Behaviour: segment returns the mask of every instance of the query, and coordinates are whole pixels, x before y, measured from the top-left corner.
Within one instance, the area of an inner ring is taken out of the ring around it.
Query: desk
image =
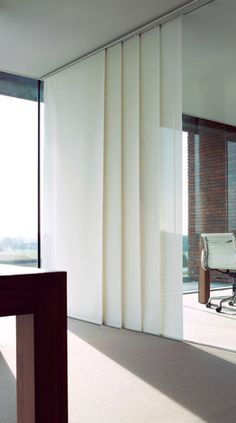
[[[16,351],[17,373],[17,423],[68,423],[67,374],[67,331],[66,308],[66,272],[51,272],[32,268],[4,265],[0,265],[0,316],[16,315]]]

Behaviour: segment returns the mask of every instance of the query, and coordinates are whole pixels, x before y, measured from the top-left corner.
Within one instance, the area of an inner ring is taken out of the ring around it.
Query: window
[[[39,81],[0,72],[0,193],[1,197],[0,218],[0,263],[33,266],[38,266],[40,261],[39,246],[39,217],[38,213],[39,205],[38,162],[39,125],[40,85]]]

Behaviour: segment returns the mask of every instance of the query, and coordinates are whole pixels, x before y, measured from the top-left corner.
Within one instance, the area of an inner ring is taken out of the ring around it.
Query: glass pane
[[[187,240],[184,239],[187,252],[183,251],[188,257],[188,279],[184,278],[184,290],[198,290],[198,283],[200,260],[200,237],[201,233],[223,233],[235,230],[235,185],[236,177],[235,166],[236,152],[234,139],[236,135],[236,129],[229,125],[211,121],[204,119],[183,115],[183,126],[185,130],[183,134],[183,168],[187,168],[187,174],[183,180],[183,188],[187,191],[188,203],[188,208],[184,208],[184,218],[187,222]],[[224,285],[228,282],[228,278],[219,274],[219,272],[211,272],[211,288],[218,288]]]
[[[235,46],[232,42],[235,34],[235,14],[236,6],[233,0],[222,1],[216,1],[183,17],[183,79],[183,165],[187,170],[183,179],[183,198],[185,198],[183,205],[183,219],[185,231],[183,235],[183,291],[198,290],[201,233],[218,233],[236,231],[236,114],[236,76]],[[216,272],[211,272],[211,288],[230,287],[232,281]],[[188,227],[187,232],[185,222]]]
[[[0,95],[0,193],[1,197],[0,220],[0,261],[1,263],[37,266],[38,245],[37,244],[38,232],[37,193],[37,109],[38,106],[36,101],[28,100],[4,95]]]
[[[182,218],[183,224],[183,289],[184,291],[190,287],[189,282],[191,281],[189,277],[188,266],[188,132],[182,132],[182,210],[183,214]]]

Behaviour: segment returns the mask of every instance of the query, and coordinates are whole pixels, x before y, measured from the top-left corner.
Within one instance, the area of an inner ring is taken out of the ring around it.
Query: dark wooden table
[[[67,361],[67,329],[66,296],[66,272],[58,271],[46,271],[38,269],[14,266],[0,265],[0,316],[16,315],[16,349],[17,371],[17,423],[68,423]]]

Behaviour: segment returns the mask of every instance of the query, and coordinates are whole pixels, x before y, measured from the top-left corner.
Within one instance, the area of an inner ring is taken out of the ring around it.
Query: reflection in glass
[[[183,186],[187,189],[188,205],[187,213],[184,209],[185,216],[184,218],[188,223],[187,236],[184,234],[184,253],[187,257],[188,271],[184,270],[184,291],[195,290],[198,288],[198,279],[200,260],[200,237],[201,233],[222,233],[236,230],[236,195],[236,128],[232,126],[194,117],[183,115],[183,126],[185,133],[183,137],[183,145],[187,144],[183,158],[184,167],[187,168],[187,175],[183,181]],[[223,277],[217,272],[211,272],[211,288],[225,287],[225,283],[228,282],[227,278]]]

